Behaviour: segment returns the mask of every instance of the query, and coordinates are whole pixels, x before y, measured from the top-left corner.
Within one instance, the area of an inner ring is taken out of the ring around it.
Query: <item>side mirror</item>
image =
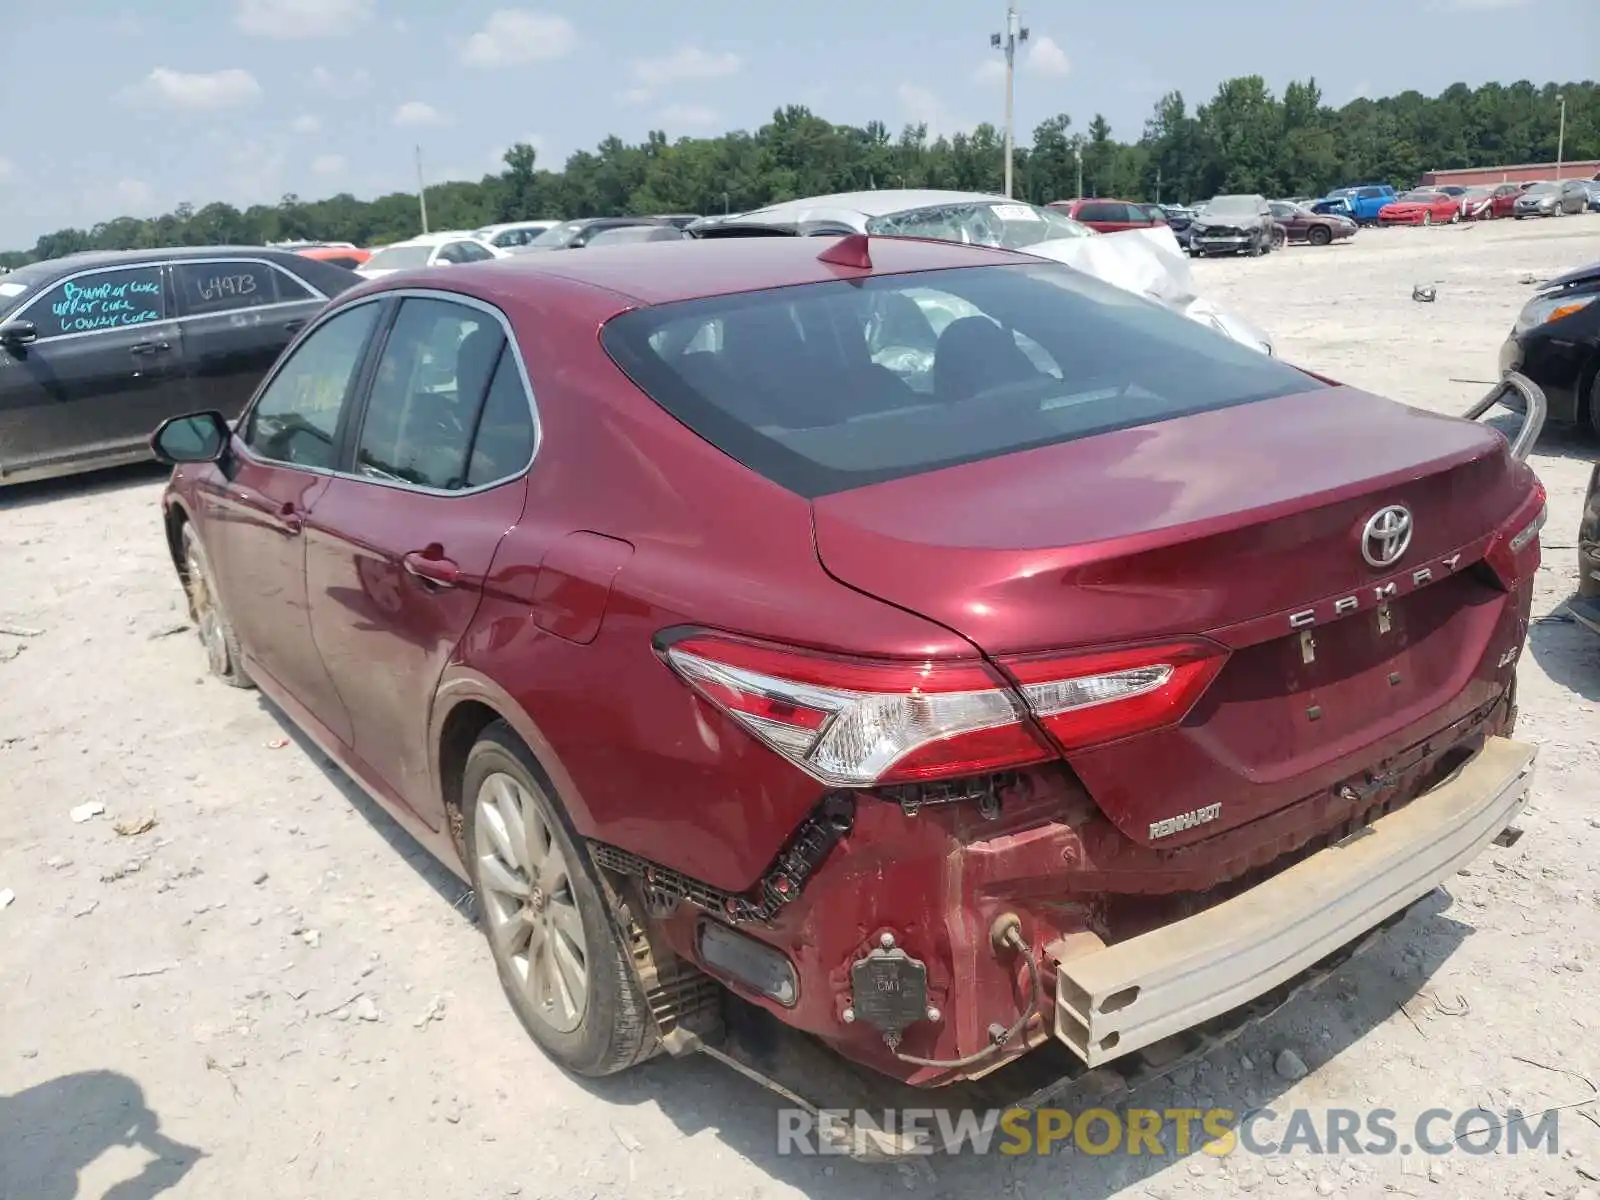
[[[18,347],[32,343],[37,340],[37,328],[33,322],[24,320],[16,320],[0,325],[0,344],[8,347]]]
[[[218,461],[229,445],[230,429],[221,412],[207,411],[168,419],[159,426],[151,437],[150,445],[156,459],[166,465]]]

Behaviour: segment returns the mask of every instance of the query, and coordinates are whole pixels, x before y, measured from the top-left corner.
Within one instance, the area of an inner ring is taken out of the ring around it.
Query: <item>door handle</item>
[[[290,320],[285,323],[283,327],[287,332],[293,333],[298,331],[304,327],[307,322],[304,318]]]
[[[402,559],[402,565],[408,573],[428,583],[443,587],[453,587],[460,578],[460,567],[450,559],[438,556],[431,556],[419,551],[413,551],[405,554]]]
[[[130,353],[136,355],[150,355],[170,350],[170,343],[166,341],[141,341],[129,347]]]

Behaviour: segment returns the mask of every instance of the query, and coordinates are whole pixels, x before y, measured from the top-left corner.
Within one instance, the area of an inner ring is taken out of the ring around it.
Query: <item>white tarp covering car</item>
[[[994,195],[951,191],[904,189],[835,194],[782,202],[738,215],[739,222],[833,222],[870,234],[912,236],[1003,247],[1055,260],[1180,312],[1250,347],[1274,354],[1271,338],[1240,316],[1199,295],[1189,262],[1171,230],[1164,226],[1102,234],[1049,209]]]

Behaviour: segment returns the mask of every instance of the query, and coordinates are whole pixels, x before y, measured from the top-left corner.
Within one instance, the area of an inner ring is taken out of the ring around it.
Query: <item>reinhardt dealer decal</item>
[[[1163,838],[1216,820],[1220,816],[1221,803],[1216,803],[1150,823],[1148,836],[1153,840]]]

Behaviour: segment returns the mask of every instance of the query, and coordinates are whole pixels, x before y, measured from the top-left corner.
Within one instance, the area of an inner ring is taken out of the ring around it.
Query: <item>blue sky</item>
[[[507,7],[513,0],[180,0],[74,0],[69,4],[10,4],[0,45],[0,102],[8,118],[0,146],[0,248],[26,248],[40,232],[222,199],[241,206],[294,192],[309,198],[347,190],[364,197],[413,184],[412,146],[420,143],[428,179],[480,177],[510,142],[530,140],[550,167],[613,132],[633,142],[655,127],[674,137],[758,126],[781,103],[803,103],[836,122],[924,120],[944,132],[1003,117],[1000,59],[987,37],[1004,26],[1004,0],[812,0],[804,6],[712,0],[670,5],[640,0],[539,0],[538,7]],[[1259,72],[1278,90],[1289,79],[1316,75],[1330,104],[1412,88],[1432,93],[1453,82],[1592,78],[1600,41],[1600,1],[1587,0],[1329,0],[1306,7],[1223,0],[1147,0],[1144,4],[1070,5],[1053,0],[1021,7],[1033,39],[1020,58],[1017,101],[1018,138],[1051,113],[1068,111],[1079,129],[1102,110],[1119,136],[1135,136],[1159,94],[1175,87],[1197,104],[1226,76]]]

